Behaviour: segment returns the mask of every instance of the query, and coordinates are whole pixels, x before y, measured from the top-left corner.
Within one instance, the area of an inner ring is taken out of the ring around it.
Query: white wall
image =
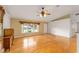
[[[75,32],[73,33],[78,32],[76,33],[77,37],[77,51],[79,54],[79,15],[76,15],[78,12],[79,14],[78,10],[76,13],[75,11],[72,15],[72,20],[71,18],[72,25],[75,24],[75,28],[74,26]]]
[[[44,33],[47,33],[47,23],[45,23],[44,26]]]
[[[10,28],[10,16],[6,11],[6,13],[3,18],[3,28]]]
[[[70,36],[70,18],[66,19],[63,19],[61,20],[48,23],[48,33],[50,33],[56,35],[67,37],[69,38]]]

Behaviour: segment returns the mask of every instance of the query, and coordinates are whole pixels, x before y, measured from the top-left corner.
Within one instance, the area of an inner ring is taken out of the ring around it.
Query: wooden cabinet
[[[3,17],[5,13],[5,11],[3,7],[3,6],[0,5],[0,34],[1,44],[0,48],[3,49]],[[2,50],[1,49],[1,51],[2,51]]]
[[[4,50],[5,52],[8,48],[10,51],[10,41],[11,41],[10,37],[4,37],[3,44]]]
[[[1,5],[0,8],[0,23],[3,23],[3,17],[5,13],[5,11]]]
[[[3,17],[5,13],[5,12],[4,8],[0,5],[0,38],[2,38],[3,34]]]
[[[4,36],[3,43],[3,47],[5,51],[8,49],[10,50],[11,45],[13,44],[14,36],[14,30],[12,29],[4,29]]]

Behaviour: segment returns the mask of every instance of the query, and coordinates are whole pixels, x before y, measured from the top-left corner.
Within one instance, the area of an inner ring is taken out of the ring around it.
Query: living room
[[[79,8],[78,8],[79,6],[69,5],[68,6],[62,5],[4,5],[0,7],[4,9],[0,9],[1,11],[4,10],[5,12],[6,13],[0,15],[3,16],[0,23],[1,23],[1,29],[0,33],[1,38],[0,43],[1,41],[1,48],[2,52],[23,53],[31,53],[29,52],[38,53],[70,53],[77,52],[76,41],[77,31],[75,27],[76,27],[75,23],[73,23],[74,21],[74,17],[75,19],[74,15],[78,13]],[[7,44],[5,40],[6,39],[11,41],[7,41],[8,43],[12,43],[11,44]],[[10,47],[5,47],[8,45]],[[8,36],[9,38],[6,37]],[[2,43],[3,41],[3,45]]]

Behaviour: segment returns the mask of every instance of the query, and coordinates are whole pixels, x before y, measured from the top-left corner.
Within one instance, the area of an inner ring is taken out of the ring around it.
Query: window
[[[30,33],[35,32],[39,32],[39,24],[33,24],[29,23],[25,23],[23,24],[22,25],[22,33]]]

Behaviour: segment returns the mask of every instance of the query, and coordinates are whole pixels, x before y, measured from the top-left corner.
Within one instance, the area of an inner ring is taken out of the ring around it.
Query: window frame
[[[39,24],[35,23],[25,23],[21,24],[21,32],[24,33],[34,33],[39,32]],[[28,31],[29,29],[27,31],[29,32],[24,32],[23,26],[27,25],[29,27],[33,28],[34,30],[34,26],[37,25],[36,28],[37,26],[37,31],[33,30],[31,28],[31,32]],[[33,27],[29,26],[32,25]]]

